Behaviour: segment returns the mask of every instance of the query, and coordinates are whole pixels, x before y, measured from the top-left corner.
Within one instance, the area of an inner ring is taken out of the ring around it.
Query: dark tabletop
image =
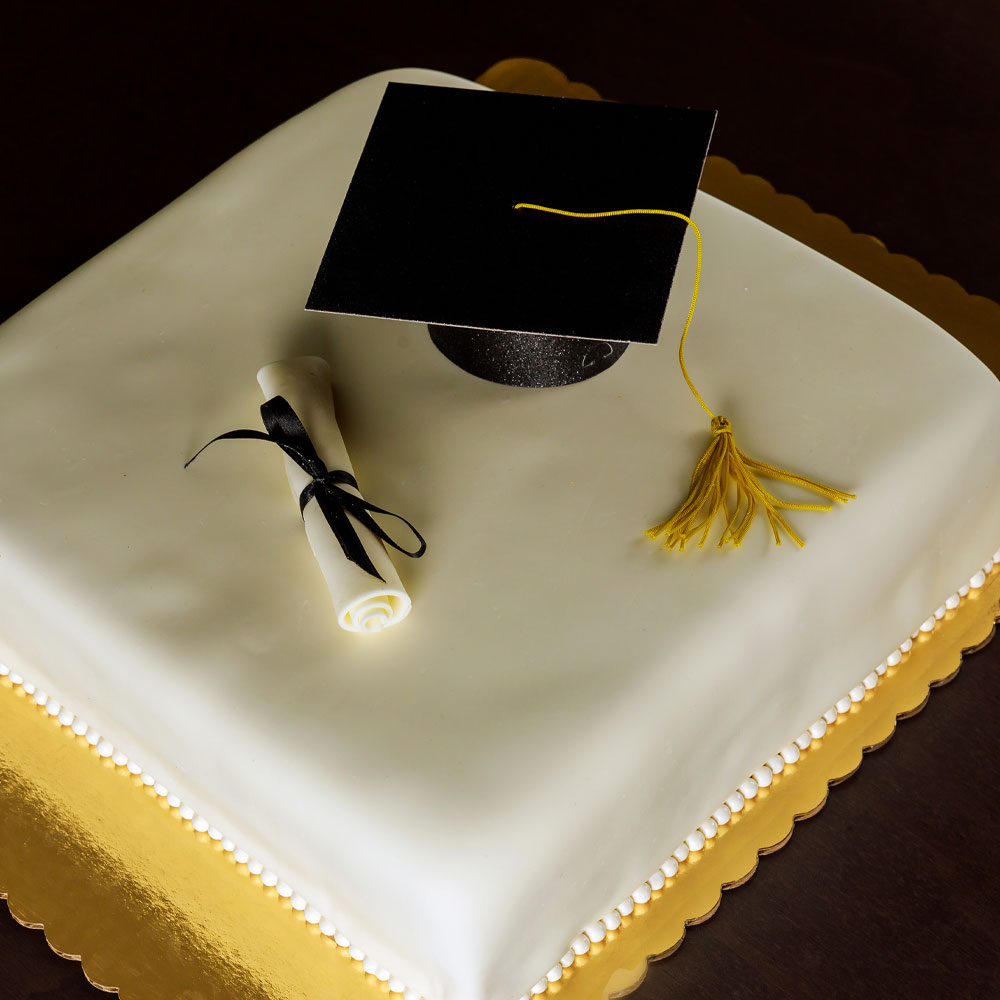
[[[997,76],[1000,10],[994,0],[842,2],[818,12],[807,3],[777,4],[483,0],[478,3],[344,3],[120,4],[37,3],[7,8],[0,31],[0,72],[3,78],[3,144],[0,159],[0,319],[15,311],[267,130],[357,77],[394,66],[426,66],[475,78],[499,58],[540,57],[616,100],[719,108],[712,151],[918,260],[982,295],[1000,300],[997,240],[1000,223],[1000,100]],[[799,825],[788,847],[764,860],[748,885],[725,895],[721,908],[674,956],[652,967],[639,998],[983,997],[1000,995],[1000,932],[996,918],[1000,871],[994,859],[993,803],[1000,753],[1000,644],[970,658],[957,681],[933,694],[927,707],[832,794],[820,816]],[[0,912],[0,998],[98,998],[76,965],[52,955],[39,932],[22,929]]]

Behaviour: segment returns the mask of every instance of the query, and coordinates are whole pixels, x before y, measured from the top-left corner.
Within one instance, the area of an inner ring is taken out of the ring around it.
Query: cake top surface
[[[0,388],[21,429],[4,440],[0,583],[3,654],[115,737],[115,742],[278,872],[363,946],[426,996],[510,1000],[547,969],[582,925],[617,904],[756,763],[766,759],[892,649],[997,546],[997,455],[983,445],[1000,412],[995,378],[941,330],[888,295],[775,231],[703,194],[691,210],[705,235],[706,271],[687,364],[756,452],[860,494],[856,504],[799,523],[807,548],[775,547],[763,525],[736,551],[665,552],[641,534],[682,496],[708,427],[677,371],[674,336],[684,322],[685,295],[670,298],[660,346],[633,346],[613,368],[586,383],[552,390],[513,389],[473,379],[438,354],[421,325],[303,313],[301,308],[387,80],[472,86],[441,74],[406,71],[360,80],[267,136],[12,319],[0,335]],[[277,455],[237,443],[184,471],[183,462],[215,433],[252,424],[260,401],[254,375],[262,363],[303,353],[330,360],[339,421],[364,493],[391,510],[405,510],[429,540],[428,556],[396,565],[415,606],[406,622],[373,638],[339,632]],[[674,282],[689,289],[695,262],[686,244]]]

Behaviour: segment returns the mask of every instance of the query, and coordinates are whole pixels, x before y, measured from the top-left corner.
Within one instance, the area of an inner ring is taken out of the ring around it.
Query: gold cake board
[[[91,983],[137,1000],[278,1000],[329,997],[359,1000],[387,995],[389,990],[281,898],[203,833],[198,833],[135,775],[115,765],[49,715],[5,677],[0,680],[0,891],[18,922],[43,929],[55,952],[80,960]],[[815,814],[824,804],[828,787],[855,772],[865,749],[882,745],[893,733],[897,719],[920,711],[931,688],[955,676],[964,653],[988,643],[1000,612],[1000,569],[994,569],[982,589],[972,592],[882,678],[881,682],[753,800],[666,884],[548,989],[565,1000],[611,998],[641,983],[648,958],[668,954],[681,943],[686,925],[706,919],[718,907],[722,889],[742,884],[755,870],[758,858],[788,841],[796,819]],[[914,260],[889,253],[873,239],[852,233],[838,219],[813,213],[802,200],[776,194],[764,180],[742,174],[729,162],[710,156],[701,187],[839,261],[925,313],[977,353],[995,371],[1000,370],[1000,306],[967,294],[950,279],[929,275]],[[507,60],[488,70],[480,80],[497,88],[596,98],[595,91],[534,60]],[[873,665],[858,664],[858,679]]]

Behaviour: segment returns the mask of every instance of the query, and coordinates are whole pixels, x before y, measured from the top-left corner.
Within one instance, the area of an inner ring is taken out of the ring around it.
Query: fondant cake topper
[[[749,457],[735,445],[730,421],[709,408],[690,377],[684,359],[684,347],[697,302],[702,268],[702,237],[698,226],[684,213],[662,209],[626,209],[592,212],[579,212],[519,201],[514,208],[579,219],[606,219],[623,216],[659,216],[679,219],[692,229],[696,240],[696,265],[690,305],[679,342],[678,359],[687,386],[711,421],[712,441],[694,470],[688,497],[672,517],[649,529],[645,534],[654,539],[663,534],[665,547],[683,550],[686,543],[699,535],[698,544],[701,548],[707,539],[714,519],[721,513],[727,521],[717,546],[721,548],[728,542],[739,548],[760,506],[769,521],[776,544],[781,545],[780,531],[784,530],[800,548],[805,544],[782,515],[781,510],[829,511],[832,505],[791,503],[781,500],[762,487],[758,476],[783,481],[816,493],[832,501],[847,502],[855,496]],[[736,492],[735,504],[730,508],[729,494],[731,486]]]
[[[683,224],[610,223],[598,232],[572,223],[539,225],[537,219],[510,209],[516,199],[659,203],[690,212],[715,120],[715,112],[390,83],[383,97],[308,299],[306,309],[428,323],[434,345],[464,370],[495,382],[524,387],[554,386],[583,380],[603,371],[621,357],[629,343],[656,344],[684,234]]]
[[[258,381],[268,400],[260,408],[266,432],[243,428],[222,434],[205,444],[185,465],[185,469],[211,444],[223,439],[252,439],[273,442],[285,453],[288,481],[298,502],[308,538],[330,590],[340,626],[348,631],[377,632],[404,619],[411,609],[411,602],[383,545],[388,545],[407,556],[420,558],[426,550],[426,542],[409,520],[366,501],[361,494],[335,418],[329,365],[319,357],[304,357],[267,365],[258,372]],[[372,514],[391,516],[405,523],[420,544],[412,552],[402,547],[373,519]]]

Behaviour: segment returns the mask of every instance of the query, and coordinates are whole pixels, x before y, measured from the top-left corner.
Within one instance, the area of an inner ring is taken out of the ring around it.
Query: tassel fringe
[[[781,501],[762,486],[757,476],[781,481],[805,488],[830,500],[846,503],[855,496],[750,458],[736,447],[730,422],[724,416],[714,416],[711,424],[713,440],[693,471],[688,498],[671,518],[648,530],[645,534],[654,539],[665,534],[664,546],[683,551],[686,543],[699,536],[698,547],[704,546],[716,516],[721,512],[727,522],[718,544],[719,549],[730,543],[739,548],[760,508],[770,523],[776,545],[780,545],[782,529],[800,548],[805,543],[790,526],[780,511],[830,511],[832,504],[800,504]],[[730,507],[730,487],[735,487],[735,506]]]

